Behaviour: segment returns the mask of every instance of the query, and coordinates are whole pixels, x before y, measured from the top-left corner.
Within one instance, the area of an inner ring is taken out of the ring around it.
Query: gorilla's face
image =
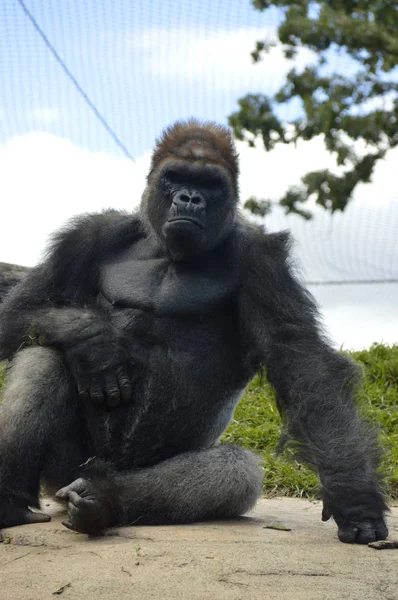
[[[174,260],[187,259],[212,250],[228,235],[234,222],[236,211],[236,195],[229,173],[220,166],[212,164],[206,165],[177,160],[166,160],[158,171],[151,174],[144,200],[147,218],[150,224]]]

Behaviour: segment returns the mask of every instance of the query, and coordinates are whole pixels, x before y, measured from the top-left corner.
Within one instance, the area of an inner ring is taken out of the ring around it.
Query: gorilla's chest
[[[222,257],[211,257],[198,263],[181,264],[173,262],[166,258],[152,258],[138,259],[133,256],[128,256],[115,262],[104,265],[101,271],[100,284],[100,291],[107,301],[117,308],[137,309],[151,312],[158,316],[176,317],[180,316],[199,315],[218,307],[234,294],[238,285],[238,279],[236,269],[231,267]]]

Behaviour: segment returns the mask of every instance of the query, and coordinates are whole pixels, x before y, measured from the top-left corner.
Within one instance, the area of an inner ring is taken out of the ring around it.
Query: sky
[[[249,1],[234,0],[182,2],[175,0],[123,0],[113,3],[102,0],[25,0],[25,5],[61,57],[74,80],[66,75],[16,0],[10,0],[0,7],[0,197],[2,218],[0,224],[0,261],[34,266],[39,261],[50,234],[73,215],[113,207],[134,211],[144,188],[151,147],[163,128],[174,120],[194,116],[227,124],[227,116],[237,109],[237,99],[249,92],[271,94],[280,86],[292,63],[284,59],[281,47],[274,48],[261,64],[253,64],[249,55],[258,39],[272,40],[281,14],[274,10],[261,13],[253,9]],[[269,230],[291,229],[296,241],[294,253],[300,276],[307,281],[398,279],[398,194],[396,169],[398,150],[393,150],[378,166],[371,184],[358,186],[354,200],[345,213],[330,216],[319,209],[309,224],[295,216],[286,217],[278,207],[264,222]],[[375,341],[398,342],[398,284],[310,286],[324,313],[325,325],[336,347],[365,348]],[[241,200],[253,195],[275,200],[309,170],[334,166],[334,159],[325,150],[321,138],[291,148],[282,146],[267,155],[259,143],[253,150],[238,142],[241,164]],[[114,140],[76,88],[76,82],[106,121],[120,142]],[[300,51],[293,65],[300,69],[315,59],[310,51]],[[350,61],[341,56],[334,58],[336,69],[352,70]],[[281,116],[288,118],[296,115],[299,107],[291,104]]]

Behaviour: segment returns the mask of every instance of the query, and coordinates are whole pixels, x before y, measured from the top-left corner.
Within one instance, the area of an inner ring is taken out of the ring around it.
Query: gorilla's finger
[[[116,378],[113,376],[109,375],[106,377],[105,384],[106,402],[109,407],[117,407],[120,403],[121,395]]]
[[[90,397],[93,403],[97,405],[103,405],[105,400],[104,393],[104,391],[101,386],[97,383],[91,385],[90,390]]]
[[[129,378],[127,374],[124,369],[120,368],[117,372],[117,376],[119,388],[120,389],[121,397],[122,402],[129,402],[132,398],[133,393],[133,389]]]
[[[75,529],[72,523],[68,520],[69,521],[62,521],[62,525],[63,525],[67,528],[73,531],[75,531]]]
[[[107,406],[110,408],[114,408],[120,405],[121,399],[121,395],[120,390],[117,388],[107,392]]]
[[[324,506],[322,512],[322,521],[327,521],[332,517],[332,513],[331,512],[328,508]]]
[[[88,401],[90,397],[88,386],[84,383],[80,382],[78,382],[78,394],[81,400],[86,401]]]
[[[41,523],[48,522],[51,520],[51,516],[44,513],[38,512],[34,512],[29,509],[27,509],[25,514],[24,517],[24,523],[26,524]]]
[[[344,525],[338,529],[338,536],[341,542],[346,543],[355,543],[358,530],[359,529],[355,526],[349,525]]]
[[[78,508],[73,504],[69,502],[68,504],[68,508],[67,513],[68,511],[68,517],[71,522],[75,519],[73,518],[75,517],[78,510]]]
[[[120,388],[121,394],[121,398],[124,404],[130,401],[131,401],[133,393],[133,389],[130,383],[124,383]]]
[[[69,485],[64,487],[59,490],[55,494],[57,498],[65,499],[69,498],[70,494],[73,492],[81,493],[87,486],[86,480],[82,478],[78,478]]]
[[[376,531],[376,539],[377,541],[386,539],[388,536],[389,532],[387,527],[383,520],[378,520],[375,527]]]
[[[55,495],[57,497],[55,498],[63,499],[67,499],[69,494],[68,486],[65,487],[57,491]]]
[[[359,530],[355,541],[359,544],[366,544],[371,542],[376,541],[376,534],[374,526],[372,522],[368,521],[360,524]]]
[[[82,503],[82,499],[79,494],[74,491],[70,491],[69,494],[69,502],[68,506],[73,505],[76,507],[80,504]]]

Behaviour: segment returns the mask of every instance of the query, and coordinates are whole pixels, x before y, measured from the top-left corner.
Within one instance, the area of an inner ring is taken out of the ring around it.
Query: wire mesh
[[[130,1],[84,0],[7,0],[0,7],[0,72],[1,84],[0,107],[0,144],[33,131],[45,132],[69,140],[80,148],[134,160],[149,150],[160,131],[173,120],[192,116],[226,123],[239,97],[251,91],[272,93],[280,86],[288,69],[277,50],[264,65],[251,65],[250,54],[257,39],[273,39],[281,14],[276,10],[256,12],[249,2],[238,0],[181,2],[177,0]],[[378,202],[353,202],[343,214],[331,215],[319,212],[311,223],[293,216],[287,217],[277,208],[266,221],[270,229],[291,229],[297,241],[296,250],[307,282],[317,285],[393,282],[398,281],[398,194],[396,189],[385,188],[385,197]],[[262,170],[257,174],[263,195],[267,197],[267,177]],[[286,117],[291,117],[298,108],[292,105],[286,109]],[[312,57],[304,52],[296,60],[303,63]],[[264,170],[266,174],[267,156],[264,151]]]

